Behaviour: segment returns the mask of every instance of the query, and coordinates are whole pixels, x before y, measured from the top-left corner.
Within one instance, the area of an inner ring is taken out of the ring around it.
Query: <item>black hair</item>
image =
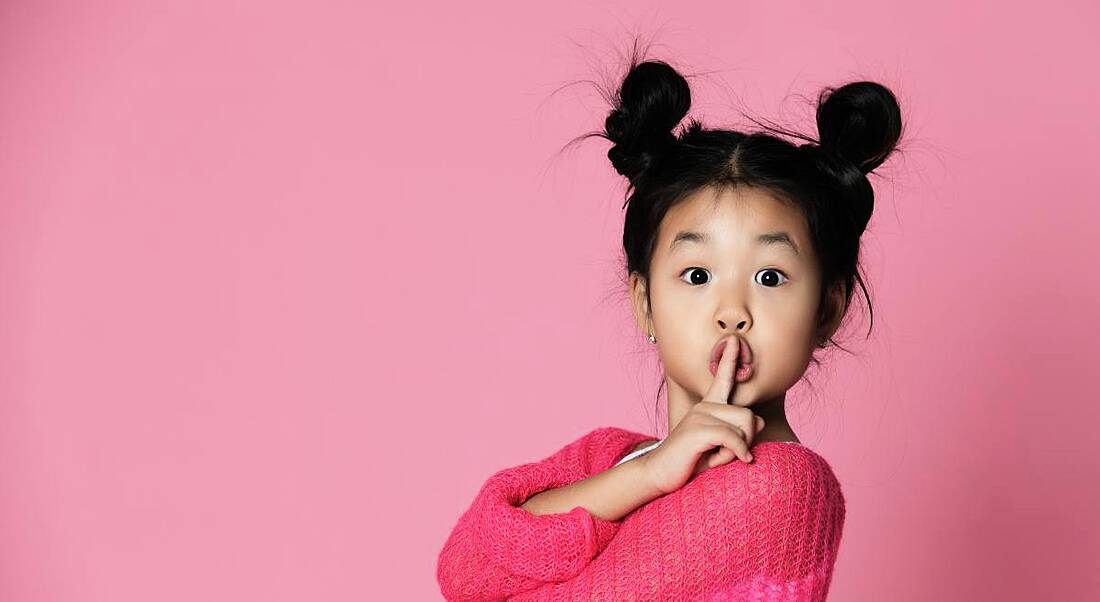
[[[867,299],[873,328],[873,311],[859,264],[860,240],[874,210],[874,192],[866,175],[881,165],[896,148],[902,132],[901,112],[896,97],[887,87],[873,81],[857,81],[820,91],[816,104],[817,138],[757,122],[765,131],[751,132],[706,128],[693,117],[678,134],[673,131],[686,115],[692,102],[688,81],[669,64],[658,60],[640,61],[636,52],[620,88],[607,97],[613,105],[602,130],[579,137],[599,136],[614,143],[607,155],[615,171],[629,180],[623,238],[627,277],[636,272],[644,277],[648,302],[651,260],[661,222],[670,208],[692,193],[711,186],[720,189],[742,185],[759,188],[800,209],[805,217],[822,277],[818,319],[819,328],[837,308],[830,307],[828,291],[832,285],[844,285],[843,319],[857,283]],[[773,134],[785,135],[803,143],[797,144]]]

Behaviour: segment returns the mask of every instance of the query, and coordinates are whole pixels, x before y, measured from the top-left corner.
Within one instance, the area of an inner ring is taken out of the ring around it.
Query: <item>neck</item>
[[[765,441],[798,441],[788,422],[785,412],[785,404],[786,392],[776,397],[754,401],[747,406],[740,402],[731,404],[745,407],[749,407],[754,414],[764,419],[765,423],[764,429],[753,437],[754,444]],[[668,433],[671,433],[680,421],[701,398],[681,387],[670,379],[666,378],[666,387],[668,398]]]

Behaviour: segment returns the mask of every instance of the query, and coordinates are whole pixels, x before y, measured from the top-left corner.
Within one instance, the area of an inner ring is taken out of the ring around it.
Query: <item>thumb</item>
[[[757,435],[765,426],[765,422],[763,418],[759,416],[755,416],[754,420],[755,424],[755,428]]]

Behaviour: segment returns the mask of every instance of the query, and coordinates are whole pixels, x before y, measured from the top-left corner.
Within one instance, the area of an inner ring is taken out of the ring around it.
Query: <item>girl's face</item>
[[[745,407],[779,398],[801,378],[822,335],[831,335],[833,331],[816,327],[821,278],[802,211],[785,204],[761,189],[742,186],[716,194],[713,188],[704,189],[671,208],[662,221],[652,261],[649,288],[651,306],[646,314],[644,290],[635,273],[630,279],[636,317],[644,333],[653,332],[668,381],[670,406],[679,408],[700,401],[714,379],[709,367],[712,350],[717,342],[734,334],[751,349],[753,372],[748,380],[735,383],[730,403]]]

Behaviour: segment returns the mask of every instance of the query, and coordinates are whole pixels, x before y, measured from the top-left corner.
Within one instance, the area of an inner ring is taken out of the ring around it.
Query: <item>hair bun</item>
[[[838,88],[826,88],[819,96],[816,119],[822,149],[840,156],[854,164],[864,175],[882,164],[895,148],[901,134],[901,113],[896,97],[889,89],[875,82],[859,81],[846,84]]]
[[[606,119],[603,136],[615,144],[607,154],[617,172],[634,181],[643,175],[649,167],[678,140],[672,131],[687,114],[691,102],[690,89],[684,77],[666,63],[654,60],[640,63],[631,68],[613,99],[614,107]]]

